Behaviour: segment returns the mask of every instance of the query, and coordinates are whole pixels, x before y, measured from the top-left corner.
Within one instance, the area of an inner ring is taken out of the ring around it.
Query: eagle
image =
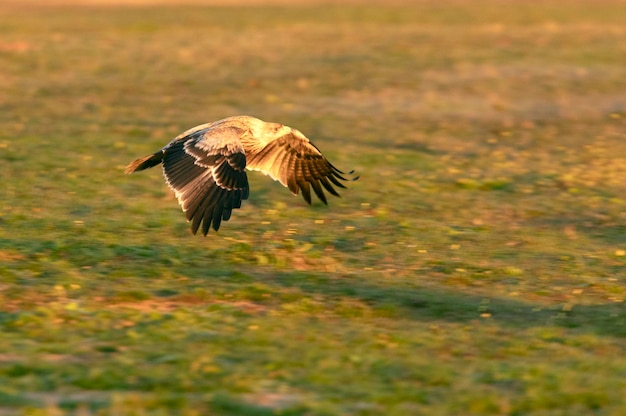
[[[353,171],[344,173],[331,164],[314,144],[298,130],[278,123],[266,122],[254,117],[241,115],[196,126],[180,134],[158,151],[134,161],[127,165],[124,173],[129,174],[162,164],[163,175],[167,184],[173,191],[195,235],[200,228],[206,237],[211,227],[218,232],[222,221],[229,221],[233,209],[241,208],[242,201],[249,198],[249,185],[246,170],[258,171],[278,181],[295,195],[301,192],[306,203],[311,204],[311,188],[323,203],[328,204],[323,189],[335,196],[340,196],[333,186],[346,188],[341,182],[358,180]]]

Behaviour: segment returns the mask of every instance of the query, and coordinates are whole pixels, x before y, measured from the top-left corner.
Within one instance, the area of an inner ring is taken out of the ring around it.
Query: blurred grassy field
[[[626,415],[626,66],[626,17],[621,1],[427,1],[331,5],[217,6],[50,6],[33,0],[0,3],[0,415],[471,415]],[[340,169],[355,169],[362,177],[338,198],[310,207],[270,179],[251,173],[251,198],[217,234],[194,238],[158,168],[131,176],[122,175],[125,163],[157,149],[188,127],[236,114],[247,114],[296,127],[310,137]]]

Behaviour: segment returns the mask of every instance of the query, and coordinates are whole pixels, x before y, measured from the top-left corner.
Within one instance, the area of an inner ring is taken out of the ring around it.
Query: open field
[[[0,415],[626,415],[626,15],[621,1],[403,1],[320,5],[216,6],[197,0],[186,6],[122,6],[98,0],[87,7],[13,0],[0,4]],[[338,197],[311,207],[268,178],[251,172],[251,197],[217,233],[194,237],[158,168],[128,176],[122,173],[127,162],[156,150],[186,128],[236,114],[248,114],[301,129],[342,170],[354,169],[362,176]]]

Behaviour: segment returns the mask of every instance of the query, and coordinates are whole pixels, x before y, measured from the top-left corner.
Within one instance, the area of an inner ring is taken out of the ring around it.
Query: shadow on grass
[[[561,303],[547,306],[529,302],[473,295],[451,290],[441,290],[430,288],[385,287],[360,281],[356,278],[337,280],[320,276],[302,275],[298,273],[280,273],[274,275],[275,281],[282,285],[299,288],[306,293],[316,293],[328,296],[348,296],[362,301],[380,310],[382,314],[400,318],[409,318],[423,321],[434,320],[441,320],[453,322],[469,322],[488,318],[491,322],[519,328],[526,328],[544,326],[556,326],[615,337],[626,337],[626,306],[622,303],[613,303],[601,305],[586,305]]]
[[[599,241],[619,247],[626,244],[626,225],[618,223],[619,220],[609,220],[601,219],[601,213],[597,216],[578,216],[574,218],[566,216],[554,217],[556,216],[544,216],[535,218],[527,221],[529,226],[537,228],[549,228],[559,232],[567,228],[571,229],[576,233],[580,233]]]
[[[42,270],[38,279],[22,283],[17,279],[14,284],[53,286],[62,282],[65,270],[46,269],[46,262],[53,266],[61,259],[77,268],[89,267],[90,275],[86,277],[86,286],[96,286],[105,293],[104,284],[120,278],[119,287],[108,288],[111,295],[124,286],[124,278],[147,279],[141,289],[144,296],[135,299],[140,300],[146,297],[176,296],[199,288],[229,290],[247,285],[264,284],[270,287],[296,288],[302,296],[319,295],[330,301],[342,298],[351,298],[365,303],[381,316],[395,319],[436,320],[462,323],[488,319],[490,322],[518,328],[554,326],[615,337],[626,337],[626,308],[624,303],[609,303],[601,305],[588,305],[564,303],[542,304],[527,301],[479,296],[449,289],[415,286],[387,280],[379,284],[371,277],[343,276],[332,273],[278,270],[270,265],[256,265],[251,246],[238,244],[215,250],[198,251],[196,246],[176,246],[169,244],[138,245],[100,242],[86,239],[61,241],[36,240],[0,239],[0,249],[10,248],[21,252],[24,257],[14,265],[16,269]],[[170,271],[185,277],[185,283],[164,280]],[[175,285],[173,290],[164,288],[162,284]],[[264,302],[256,298],[250,300]]]

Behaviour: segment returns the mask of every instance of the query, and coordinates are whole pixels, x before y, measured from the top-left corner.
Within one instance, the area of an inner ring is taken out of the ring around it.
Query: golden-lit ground
[[[626,255],[626,67],[626,19],[619,1],[498,2],[492,1],[301,3],[225,6],[203,4],[88,7],[31,0],[0,3],[0,353],[0,414],[205,414],[376,415],[437,414],[549,415],[624,414]],[[296,127],[310,137],[339,169],[354,169],[362,176],[338,197],[311,207],[269,179],[251,172],[251,197],[217,233],[195,238],[157,168],[127,177],[122,170],[129,161],[155,150],[189,127],[235,114],[248,114]]]
[[[435,4],[435,0],[388,0],[386,1],[350,0],[244,0],[6,0],[6,5],[18,6],[33,5],[44,7],[54,6],[113,6],[117,7],[130,6],[242,6],[246,7],[251,6],[288,6],[343,5],[390,5],[397,6],[404,5]],[[458,0],[462,2],[466,0]]]

